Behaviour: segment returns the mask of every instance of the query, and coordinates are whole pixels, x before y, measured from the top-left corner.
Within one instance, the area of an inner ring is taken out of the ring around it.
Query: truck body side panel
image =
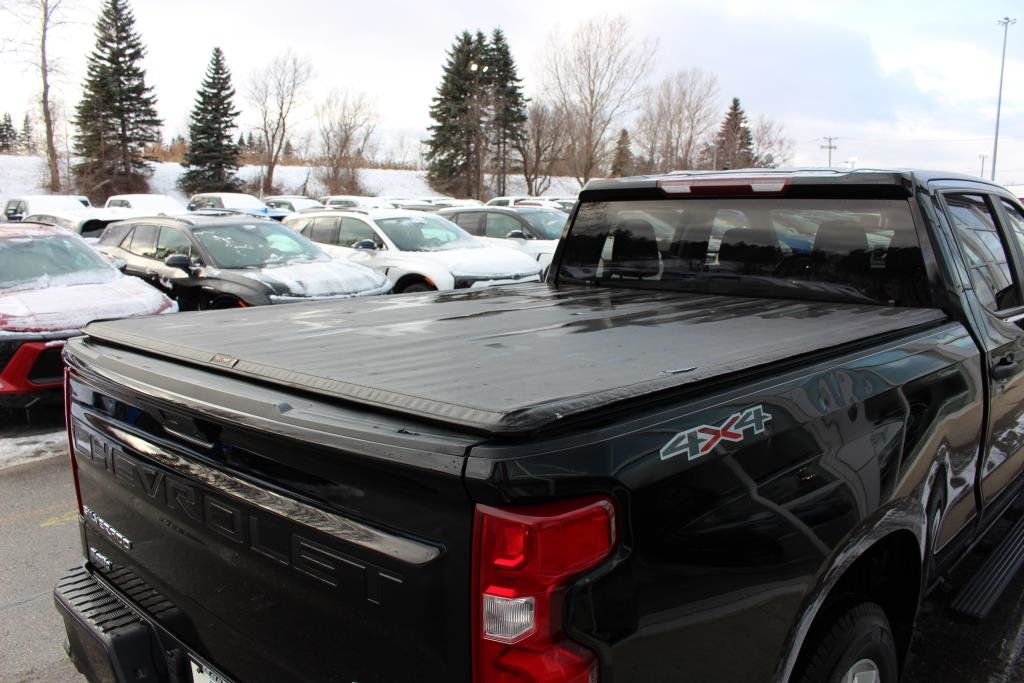
[[[867,534],[904,529],[913,532],[923,554],[927,545],[926,502],[940,490],[949,504],[943,533],[959,529],[974,513],[973,486],[983,402],[979,352],[961,324],[950,324],[938,330],[683,405],[665,407],[655,414],[557,442],[531,444],[536,453],[527,457],[510,445],[495,443],[475,447],[467,467],[468,486],[474,498],[513,502],[603,488],[617,496],[624,511],[621,547],[614,563],[579,582],[570,602],[571,635],[601,653],[603,681],[768,680],[779,674],[779,654],[802,638],[831,569]],[[672,454],[664,449],[679,435],[707,426],[709,439],[735,416],[759,406],[768,417],[760,434],[752,421],[739,442],[720,439],[706,454]]]

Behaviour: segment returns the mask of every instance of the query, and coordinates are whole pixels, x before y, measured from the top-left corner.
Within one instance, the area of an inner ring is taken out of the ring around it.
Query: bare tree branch
[[[753,166],[758,167],[766,167],[770,168],[787,164],[792,157],[794,146],[794,141],[786,136],[782,124],[765,115],[760,115],[752,129],[753,157]]]
[[[247,98],[256,111],[259,121],[256,127],[263,141],[263,164],[266,169],[262,179],[261,190],[263,194],[273,194],[273,180],[276,167],[280,161],[287,138],[292,125],[292,119],[296,106],[305,94],[313,75],[313,67],[308,58],[301,57],[289,50],[273,59],[265,68],[252,74],[248,85]]]
[[[558,106],[539,100],[534,100],[528,107],[528,116],[523,136],[513,144],[519,156],[528,194],[534,196],[540,195],[550,187],[555,164],[562,160],[565,142],[568,136],[568,118],[565,111]]]
[[[318,126],[320,149],[318,176],[329,194],[362,194],[358,171],[363,161],[370,154],[376,128],[377,114],[366,94],[332,90],[317,108],[316,115]]]
[[[641,164],[646,172],[660,172],[695,168],[702,148],[713,133],[718,107],[718,90],[716,77],[698,68],[681,70],[670,75],[644,93],[640,115],[636,123],[634,137],[641,150]]]
[[[572,174],[582,183],[597,175],[609,157],[612,135],[620,118],[635,108],[635,97],[652,66],[657,47],[656,42],[649,39],[638,40],[631,35],[629,21],[623,16],[590,19],[580,24],[569,38],[555,34],[550,37],[545,65],[548,91],[552,97],[570,117],[572,133],[566,158]]]

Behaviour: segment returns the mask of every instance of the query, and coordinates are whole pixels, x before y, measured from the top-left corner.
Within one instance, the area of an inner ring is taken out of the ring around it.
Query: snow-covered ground
[[[41,193],[45,175],[45,160],[41,157],[0,155],[0,202],[5,202],[7,198]],[[378,169],[362,169],[360,173],[362,182],[370,194],[400,197],[420,197],[439,196],[428,185],[425,171]],[[279,166],[275,171],[275,183],[281,187],[284,193],[301,193],[305,184],[305,195],[316,197],[326,194],[313,169],[305,166]],[[183,200],[187,198],[176,187],[177,179],[184,170],[180,164],[167,162],[153,163],[154,173],[150,180],[150,192],[170,195]],[[581,187],[573,178],[559,177],[552,179],[551,187],[543,194],[550,196],[575,196]],[[508,194],[525,194],[525,184],[521,176],[510,176]],[[240,177],[247,181],[255,179],[261,172],[260,166],[244,166],[239,171]]]
[[[0,470],[25,463],[66,454],[67,450],[67,433],[63,428],[55,431],[38,434],[0,438]]]

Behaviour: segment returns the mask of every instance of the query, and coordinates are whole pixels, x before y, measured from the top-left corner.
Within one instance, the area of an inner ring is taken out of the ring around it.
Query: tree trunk
[[[61,186],[57,152],[55,145],[55,136],[52,116],[49,99],[49,88],[47,50],[47,35],[49,20],[49,0],[44,0],[41,22],[40,55],[40,69],[42,84],[41,105],[44,122],[46,151],[50,179],[48,189],[54,193],[60,192]]]

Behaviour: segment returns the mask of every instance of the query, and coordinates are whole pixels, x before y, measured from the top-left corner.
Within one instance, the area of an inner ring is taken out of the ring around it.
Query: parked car
[[[384,197],[385,200],[390,203],[393,207],[398,209],[431,212],[438,210],[439,206],[428,200],[403,197]]]
[[[994,605],[1024,561],[1024,361],[1024,253],[1024,207],[1000,186],[946,172],[808,170],[690,174],[594,181],[585,186],[545,283],[352,302],[265,309],[221,317],[211,329],[174,320],[97,322],[68,344],[68,423],[82,538],[82,562],[55,587],[73,658],[81,668],[109,666],[111,680],[157,680],[158,671],[211,671],[213,680],[463,681],[896,683],[907,660],[922,597],[941,584],[957,611],[978,618]],[[811,254],[793,254],[775,237],[770,220],[776,212],[797,212],[816,224]],[[996,549],[957,586],[947,571],[984,540]],[[710,250],[711,223],[719,211],[740,211],[748,219]],[[672,223],[678,233],[663,250],[644,214]]]
[[[395,293],[484,287],[504,283],[538,281],[540,268],[534,259],[506,248],[488,247],[446,219],[428,213],[395,209],[360,212],[328,211],[291,217],[285,220],[286,225],[319,243],[333,256],[363,263],[385,274],[393,284]]]
[[[56,211],[78,210],[90,206],[87,198],[71,195],[31,195],[7,199],[4,206],[3,219],[10,222],[15,222],[23,220],[27,217],[34,214]],[[84,204],[81,200],[86,199]]]
[[[514,206],[517,201],[529,200],[534,198],[527,196],[501,196],[499,197],[495,197],[486,202],[485,206],[494,206],[503,207]]]
[[[326,207],[322,202],[302,196],[272,196],[264,198],[264,202],[269,208],[286,211],[293,213],[304,211],[322,209]]]
[[[160,194],[124,194],[109,197],[105,204],[105,208],[124,208],[138,210],[153,214],[176,215],[185,213],[186,205],[168,195]]]
[[[0,224],[0,408],[27,408],[42,402],[60,401],[62,397],[63,366],[61,354],[66,338],[79,334],[80,327],[94,320],[175,312],[178,308],[170,299],[137,278],[125,276],[81,238],[62,229],[23,221],[15,224]]]
[[[361,196],[349,195],[330,195],[321,198],[320,201],[326,208],[339,209],[357,208],[364,209],[377,208],[379,209],[384,208],[388,209],[395,208],[390,202],[380,197]]]
[[[568,217],[566,213],[555,209],[518,206],[514,208],[491,207],[441,209],[438,214],[454,222],[471,235],[496,246],[506,246],[518,249],[536,260],[545,273],[550,263],[559,239]]]
[[[216,192],[195,194],[190,198],[187,210],[192,211],[205,209],[222,210],[228,210],[252,216],[271,218],[275,220],[280,220],[293,212],[269,207],[258,198],[253,195],[242,193]]]
[[[382,274],[357,263],[334,260],[313,243],[278,223],[245,217],[192,215],[180,217],[162,217],[122,222],[109,226],[99,241],[98,248],[110,258],[126,262],[125,272],[143,278],[175,299],[183,310],[230,308],[382,294],[390,290],[391,284]]]
[[[80,235],[88,240],[95,240],[102,234],[107,225],[111,223],[149,214],[148,210],[129,209],[117,207],[113,208],[84,208],[79,205],[79,209],[63,210],[55,210],[28,215],[25,219],[27,221],[56,226],[70,231]]]

